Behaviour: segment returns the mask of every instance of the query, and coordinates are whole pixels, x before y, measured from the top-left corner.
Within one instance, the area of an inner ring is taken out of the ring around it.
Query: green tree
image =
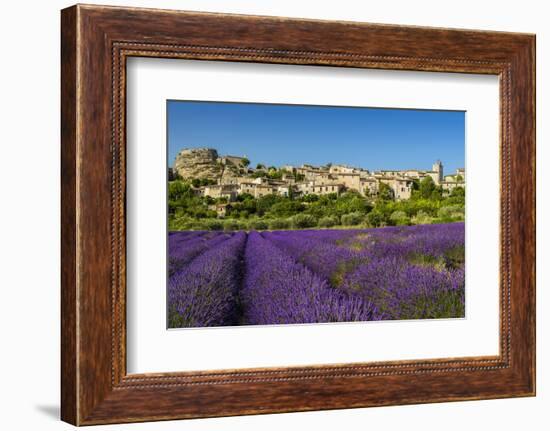
[[[432,193],[435,189],[435,184],[430,176],[427,176],[421,180],[419,184],[418,192],[418,196],[421,198],[428,199],[430,198]]]
[[[304,208],[302,203],[288,199],[288,200],[283,201],[273,204],[269,210],[269,214],[276,217],[288,217],[296,214],[302,212]]]
[[[415,194],[417,198],[428,199],[433,200],[437,200],[441,199],[442,195],[442,190],[439,186],[438,188],[430,176],[427,176],[421,180],[419,184],[419,188],[418,193],[413,193],[413,197]]]
[[[307,203],[315,202],[319,201],[319,195],[315,194],[305,194],[301,199],[302,202],[309,202]]]
[[[242,204],[243,208],[247,210],[250,214],[253,214],[257,212],[257,201],[254,199],[248,199],[250,200],[245,200]]]
[[[454,204],[465,205],[465,189],[462,187],[455,187],[446,198],[443,203],[443,204],[447,205],[448,204]]]
[[[241,159],[240,164],[245,167],[248,167],[250,164],[250,160],[247,158],[245,157]]]
[[[433,217],[421,210],[411,220],[413,224],[431,224],[433,221]]]
[[[318,199],[313,202],[306,203],[304,212],[313,216],[317,218],[321,218],[327,216],[340,216],[335,209],[334,201],[329,199],[325,196],[319,196]]]
[[[353,212],[359,212],[365,214],[371,210],[372,206],[366,198],[361,195],[357,191],[350,190],[335,198],[335,203],[334,207],[338,215],[341,215]]]
[[[338,225],[340,221],[339,222],[339,218],[336,216],[327,216],[320,218],[318,224],[321,227],[332,227]]]
[[[254,172],[249,176],[252,178],[263,178],[267,177],[267,173],[263,170],[258,170]]]
[[[213,219],[207,219],[209,220],[205,220],[204,225],[208,230],[222,230],[224,226],[223,222],[221,220]]]
[[[390,219],[391,223],[398,226],[403,225],[409,225],[410,223],[410,219],[409,217],[404,211],[400,210],[396,210],[391,214]]]
[[[202,186],[213,185],[211,184],[216,184],[216,180],[208,178],[194,178],[191,181],[191,185],[192,183],[193,187],[198,188]]]
[[[265,220],[259,219],[253,219],[255,220],[251,220],[249,224],[249,228],[255,230],[264,230],[268,229],[268,224]]]
[[[286,219],[269,219],[268,222],[269,229],[274,230],[288,229],[289,228],[291,224],[290,220]]]
[[[354,226],[360,224],[364,219],[364,214],[360,212],[356,211],[358,212],[354,212],[342,215],[341,220],[342,224],[345,226]]]
[[[241,193],[243,194],[239,194],[236,199],[238,202],[242,202],[250,200],[254,200],[254,198],[251,194],[247,193]]]
[[[246,226],[240,222],[236,220],[230,219],[232,220],[225,220],[223,224],[223,229],[226,231],[235,231],[244,229]]]
[[[267,177],[271,179],[274,179],[278,180],[282,179],[283,173],[283,171],[279,170],[271,170],[271,167],[268,173],[267,172]]]
[[[189,184],[178,180],[169,183],[168,190],[168,198],[171,200],[178,200],[185,197],[193,197],[193,192]]]
[[[465,190],[464,188],[459,186],[460,187],[455,187],[452,191],[451,190],[450,197],[460,197],[464,198],[465,196]]]
[[[384,224],[385,224],[385,222],[384,215],[375,208],[375,209],[367,214],[366,218],[367,224],[371,227],[378,227]]]
[[[392,189],[388,184],[381,182],[379,184],[378,195],[378,199],[384,201],[389,201],[394,199],[394,194]]]
[[[317,222],[317,220],[313,216],[306,214],[297,214],[291,218],[292,227],[293,227],[297,229],[307,228],[316,226]]]
[[[275,194],[268,194],[257,199],[256,205],[258,216],[262,216],[271,209],[272,206],[277,203],[284,201],[289,199]]]
[[[438,213],[438,217],[444,222],[449,222],[463,220],[464,218],[464,207],[460,205],[450,205],[448,206],[444,206],[439,209]]]

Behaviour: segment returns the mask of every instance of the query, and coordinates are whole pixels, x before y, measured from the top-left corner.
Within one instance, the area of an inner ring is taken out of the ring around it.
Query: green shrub
[[[442,222],[446,222],[459,221],[464,220],[464,206],[460,205],[450,205],[448,206],[444,206],[439,209],[438,213],[438,217]]]
[[[272,219],[268,220],[268,225],[269,229],[276,230],[287,229],[289,228],[291,224],[289,220],[287,219]]]
[[[245,227],[238,221],[233,219],[229,220],[229,219],[224,221],[223,225],[223,229],[226,231],[232,231],[241,230]]]
[[[430,215],[425,212],[421,210],[422,211],[418,211],[418,213],[411,220],[413,224],[431,224],[434,220]]]
[[[316,226],[317,222],[317,220],[313,216],[306,214],[297,214],[291,218],[291,223],[293,228],[300,229],[312,227]]]
[[[354,226],[360,224],[364,219],[364,217],[362,213],[357,211],[342,215],[341,220],[342,224],[346,226]]]
[[[393,200],[394,198],[394,194],[393,190],[388,184],[380,182],[379,184],[378,195],[378,199],[381,200],[386,201]]]
[[[193,221],[192,219],[184,216],[176,217],[170,216],[168,220],[168,230],[171,231],[175,231],[186,230],[190,229],[191,225],[192,225]]]
[[[367,214],[366,219],[368,226],[373,227],[378,227],[384,225],[385,225],[385,220],[383,214],[377,210],[373,210]]]
[[[324,216],[326,217],[322,217],[317,224],[321,227],[330,227],[335,226],[339,224],[339,218],[336,216]]]
[[[410,224],[410,219],[404,211],[396,210],[398,211],[395,211],[391,214],[390,219],[393,224],[397,226],[408,225]]]
[[[207,230],[221,230],[224,228],[224,224],[221,220],[213,219],[208,219],[203,222],[204,228]]]
[[[257,219],[255,220],[251,220],[249,223],[249,228],[255,230],[264,230],[268,229],[268,224],[265,220]]]
[[[448,217],[452,217],[455,215],[463,215],[464,213],[464,207],[460,205],[450,205],[448,206],[444,206],[439,209],[438,213],[438,217],[444,218]]]
[[[304,207],[302,203],[300,202],[289,200],[279,202],[272,205],[269,211],[269,214],[276,217],[287,217],[292,216],[303,211]]]

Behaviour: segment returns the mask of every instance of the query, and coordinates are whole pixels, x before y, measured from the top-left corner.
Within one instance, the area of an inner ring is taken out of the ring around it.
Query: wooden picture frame
[[[62,235],[61,416],[64,421],[80,425],[360,407],[527,396],[535,395],[535,35],[386,25],[79,5],[62,10],[61,44],[62,170]],[[491,74],[500,76],[501,159],[500,352],[498,356],[296,367],[130,375],[126,374],[125,279],[125,64],[130,56],[334,66],[361,68]]]

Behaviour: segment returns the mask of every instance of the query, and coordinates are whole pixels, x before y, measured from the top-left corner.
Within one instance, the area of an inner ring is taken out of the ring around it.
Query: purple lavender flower
[[[239,317],[237,300],[242,271],[242,256],[246,239],[245,232],[240,232],[201,254],[184,267],[170,277],[168,283],[168,310],[169,327],[196,327],[229,325],[236,324]]]
[[[300,323],[341,322],[375,320],[380,318],[374,305],[369,301],[334,290],[322,279],[281,251],[256,232],[251,232],[249,238],[245,254],[246,274],[241,296],[245,324],[277,324]]]
[[[348,230],[319,230],[227,233],[202,231],[169,233],[169,266],[168,299],[169,323],[170,327],[337,322],[396,319],[415,319],[463,317],[465,312],[464,222],[447,224]]]
[[[191,232],[191,235],[173,235],[169,236],[168,256],[169,268],[169,275],[172,275],[198,255],[203,252],[230,238],[230,234],[208,232]]]

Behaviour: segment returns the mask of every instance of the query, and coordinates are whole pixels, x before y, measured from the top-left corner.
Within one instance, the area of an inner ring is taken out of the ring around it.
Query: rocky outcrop
[[[182,178],[186,179],[199,178],[218,179],[221,177],[223,169],[219,161],[218,154],[215,149],[207,148],[192,148],[181,150],[176,157],[173,168]]]

